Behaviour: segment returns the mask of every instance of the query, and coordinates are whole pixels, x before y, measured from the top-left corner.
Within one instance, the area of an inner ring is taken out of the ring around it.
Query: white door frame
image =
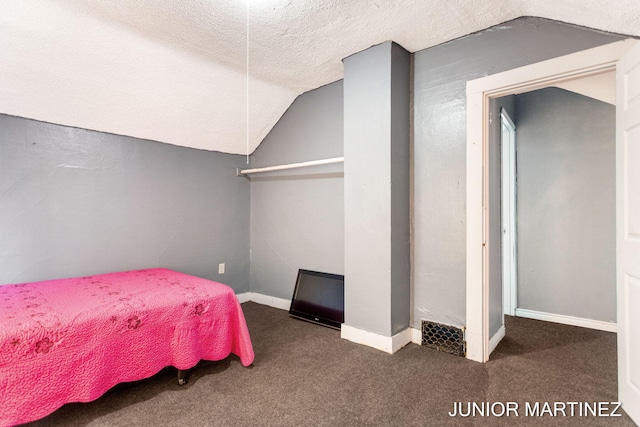
[[[561,82],[615,70],[617,62],[636,41],[631,39],[622,41],[560,57],[467,82],[467,169],[466,186],[467,196],[466,211],[467,229],[466,254],[466,330],[467,358],[484,363],[489,359],[489,304],[488,257],[490,249],[488,245],[488,170],[489,99],[536,90]]]
[[[502,322],[504,326],[504,314],[514,316],[517,305],[517,262],[516,245],[517,241],[516,226],[516,126],[506,110],[501,109],[501,164],[501,191],[502,263],[503,301],[503,311]]]

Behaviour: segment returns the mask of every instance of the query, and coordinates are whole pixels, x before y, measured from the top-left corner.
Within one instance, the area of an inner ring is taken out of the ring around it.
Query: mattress
[[[54,411],[65,403],[93,401],[117,383],[138,380],[152,376],[164,367],[171,366],[184,370],[194,367],[201,359],[214,361],[223,359],[232,354],[237,355],[242,365],[247,366],[253,362],[254,354],[248,330],[241,307],[233,290],[223,284],[165,269],[151,269],[76,278],[0,286],[0,425],[9,425],[36,420]]]

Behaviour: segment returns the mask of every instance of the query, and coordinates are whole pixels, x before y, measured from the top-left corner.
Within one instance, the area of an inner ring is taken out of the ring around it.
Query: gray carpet
[[[290,318],[286,312],[253,303],[244,303],[243,307],[252,338],[256,357],[254,366],[243,368],[235,355],[221,362],[202,362],[191,372],[188,386],[181,387],[176,384],[176,370],[169,368],[146,380],[117,386],[95,402],[69,404],[31,426],[344,426],[544,425],[607,426],[611,425],[634,426],[629,417],[579,417],[525,416],[525,403],[616,401],[616,334],[519,318],[507,318],[507,336],[492,355],[491,362],[481,364],[413,344],[409,345],[392,355],[342,340],[338,331]],[[449,417],[455,402],[519,402],[518,417]]]

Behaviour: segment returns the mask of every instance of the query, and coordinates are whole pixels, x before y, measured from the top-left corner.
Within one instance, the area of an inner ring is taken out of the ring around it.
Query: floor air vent
[[[464,357],[466,352],[463,329],[428,321],[422,320],[422,345],[445,352]]]

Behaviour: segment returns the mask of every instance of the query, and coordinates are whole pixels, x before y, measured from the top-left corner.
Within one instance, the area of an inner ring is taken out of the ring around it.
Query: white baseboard
[[[412,328],[410,328],[411,340],[411,342],[415,344],[422,345],[422,333],[420,329]]]
[[[288,311],[291,305],[291,301],[285,299],[269,296],[262,294],[251,292],[247,292],[236,295],[240,303],[249,302],[249,301],[259,303],[257,304],[265,305],[284,310]]]
[[[613,322],[608,322],[563,315],[542,312],[518,308],[515,311],[516,316],[546,321],[587,328],[600,330],[610,332],[617,332],[617,324]]]
[[[292,301],[284,299],[270,296],[262,294],[256,293],[252,293],[251,297],[251,301],[255,302],[259,304],[266,305],[276,308],[289,311],[290,306]]]
[[[500,342],[505,336],[506,332],[505,327],[506,326],[502,325],[501,326],[497,332],[492,336],[489,342],[489,354],[491,354],[495,349]]]
[[[251,301],[251,292],[246,292],[244,293],[236,294],[236,296],[241,304],[247,302]]]
[[[365,345],[392,354],[411,342],[411,328],[407,328],[395,335],[390,337],[385,336],[375,333],[363,330],[344,324],[341,326],[341,338],[360,344]]]
[[[408,328],[391,337],[387,337],[359,329],[343,324],[341,328],[341,338],[360,344],[366,345],[388,353],[394,353],[406,345],[411,342],[421,345],[421,331],[414,328]],[[247,292],[236,295],[240,303],[249,302],[249,301],[288,311],[290,307],[291,301],[279,298],[251,292]]]

